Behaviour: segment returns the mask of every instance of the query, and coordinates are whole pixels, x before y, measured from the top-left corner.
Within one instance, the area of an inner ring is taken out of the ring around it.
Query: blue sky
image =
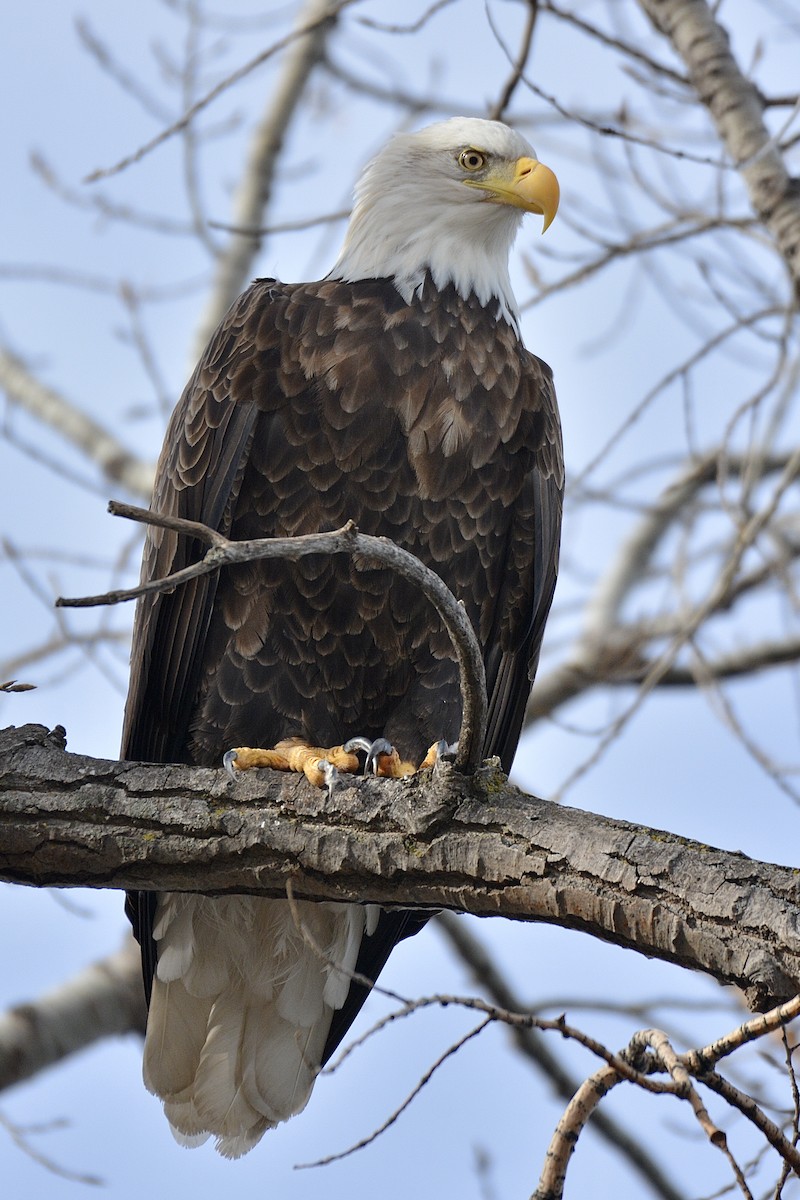
[[[165,105],[180,110],[152,50],[156,40],[178,57],[185,36],[179,16],[166,3],[87,0],[78,8],[45,0],[17,8],[4,33],[2,84],[4,186],[0,194],[0,340],[143,457],[155,458],[165,422],[147,372],[131,343],[131,316],[114,285],[121,278],[139,287],[198,281],[198,286],[141,313],[167,395],[176,399],[190,368],[190,345],[211,267],[192,239],[143,232],[66,205],[30,167],[31,151],[42,153],[72,193],[88,195],[83,176],[133,150],[160,129],[158,121],[97,68],[75,34],[80,15]],[[191,1154],[174,1145],[157,1103],[142,1089],[138,1039],[103,1044],[1,1098],[0,1112],[19,1125],[68,1119],[67,1127],[32,1136],[32,1142],[65,1169],[101,1175],[113,1200],[150,1193],[194,1200],[223,1190],[292,1200],[378,1189],[384,1200],[451,1194],[481,1198],[474,1155],[489,1152],[496,1197],[528,1195],[561,1108],[540,1078],[510,1053],[504,1032],[493,1029],[454,1057],[378,1144],[326,1169],[295,1172],[294,1164],[343,1149],[382,1121],[471,1018],[429,1011],[374,1039],[331,1078],[320,1081],[308,1109],[239,1163],[222,1162],[208,1148]],[[701,695],[670,692],[647,703],[621,740],[566,796],[569,803],[776,861],[794,861],[796,811]],[[669,277],[685,296],[687,319],[681,321],[653,279],[622,266],[578,292],[564,292],[524,317],[525,342],[555,367],[571,474],[576,475],[664,371],[694,346],[703,313],[690,263],[677,259]],[[55,634],[50,597],[103,590],[121,557],[136,574],[135,535],[105,513],[105,499],[116,493],[58,438],[16,412],[6,417],[14,436],[88,481],[83,487],[0,441],[0,504],[4,533],[17,548],[58,550],[64,559],[30,558],[28,579],[6,561],[2,567],[0,659]],[[485,921],[477,925],[526,996],[573,997],[590,987],[604,998],[676,994],[713,1005],[724,996],[707,980],[556,929]],[[334,47],[343,63],[383,85],[431,90],[479,108],[495,97],[508,71],[479,4],[460,4],[443,11],[416,40],[363,27]],[[27,1001],[120,944],[125,931],[120,895],[77,893],[81,916],[64,907],[53,893],[0,888],[5,971],[0,981],[0,1003]],[[270,216],[279,222],[346,207],[356,171],[397,124],[394,109],[344,102],[344,92],[320,79],[310,108],[294,125]],[[25,666],[38,691],[0,700],[2,723],[65,724],[74,751],[116,757],[126,678],[124,646]],[[515,109],[534,120],[524,130],[563,182],[563,217],[539,244],[538,231],[525,226],[513,272],[521,299],[532,292],[522,264],[528,256],[547,276],[578,244],[569,218],[596,210],[611,230],[622,218],[612,188],[597,190],[592,169],[608,148],[598,134],[576,129],[566,142],[544,100],[520,92]],[[542,19],[533,61],[536,82],[568,107],[614,112],[637,88],[614,59],[580,41],[560,24]],[[247,134],[276,79],[277,64],[269,63],[204,115],[203,200],[212,219],[226,221]],[[524,738],[514,774],[521,785],[543,796],[557,789],[594,743],[580,731],[600,724],[631,696],[595,695]],[[174,140],[98,190],[119,203],[186,219],[180,147]],[[690,1161],[693,1195],[720,1179],[712,1153],[696,1144],[689,1120],[674,1107],[667,1118],[684,1131],[672,1141],[663,1129],[665,1102],[620,1090],[608,1103],[615,1115],[646,1123],[665,1162]],[[792,683],[770,675],[733,689],[738,710],[757,739],[784,759],[798,759]],[[384,983],[407,996],[469,990],[469,982],[431,929],[396,952]],[[257,271],[290,280],[321,276],[334,259],[343,226],[267,238]],[[663,395],[622,440],[610,467],[686,450],[685,411],[680,393]],[[746,398],[757,369],[733,357],[698,376],[697,438],[712,439],[737,395]],[[275,22],[207,36],[208,77],[246,60],[282,33],[294,5],[240,5],[236,11],[273,13]],[[781,38],[780,20],[743,4],[734,44],[747,62],[760,35],[774,86],[796,86],[796,48]],[[608,564],[631,515],[604,510],[596,521],[577,517],[565,526],[565,556],[588,574]],[[641,1193],[590,1131],[575,1157],[567,1195],[608,1198]],[[0,1133],[6,1193],[13,1200],[81,1195],[89,1187],[45,1172]],[[621,1046],[637,1026],[634,1019],[576,1013],[594,1035]],[[714,1009],[682,1019],[693,1037],[711,1037],[738,1023]],[[109,292],[56,284],[36,274],[47,265],[109,283]],[[518,6],[498,2],[490,9],[513,45],[522,25]],[[702,201],[715,186],[707,170],[686,168],[679,181]],[[644,29],[634,4],[610,6],[621,29],[632,36]],[[348,15],[397,21],[397,5],[375,0]],[[564,575],[562,600],[584,595],[577,572]],[[585,1052],[566,1050],[577,1074],[595,1068]],[[68,622],[78,632],[95,627],[80,613]],[[581,10],[599,21],[607,7],[590,3]],[[108,620],[123,629],[131,614],[115,611]],[[758,622],[777,620],[773,609],[757,609]]]

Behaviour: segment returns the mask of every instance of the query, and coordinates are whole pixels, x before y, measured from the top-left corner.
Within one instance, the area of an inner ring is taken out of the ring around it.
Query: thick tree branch
[[[426,772],[408,781],[357,779],[327,800],[299,777],[257,771],[232,786],[223,770],[97,760],[63,753],[63,731],[27,726],[0,733],[0,879],[38,886],[87,886],[284,895],[290,879],[296,897],[436,907],[550,923],[577,929],[741,987],[755,1008],[778,1004],[800,991],[800,883],[794,871],[694,843],[670,834],[561,807],[522,794],[491,763],[469,778],[443,764],[431,777]]]
[[[800,295],[800,182],[790,176],[779,149],[771,137],[763,118],[765,103],[756,86],[741,70],[731,51],[729,35],[717,21],[710,5],[704,0],[640,0],[641,6],[658,31],[667,37],[684,63],[699,98],[709,111],[720,138],[744,179],[753,209],[773,236],[790,274],[796,295]]]
[[[0,1016],[0,1090],[33,1076],[43,1069],[92,1044],[100,1037],[127,1034],[136,1029],[144,1035],[146,1016],[139,950],[130,936],[125,945],[118,953],[92,964],[34,1002],[15,1005]]]

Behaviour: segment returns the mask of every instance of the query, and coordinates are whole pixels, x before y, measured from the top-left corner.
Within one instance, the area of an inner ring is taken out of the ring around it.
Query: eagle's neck
[[[472,195],[451,197],[445,204],[441,199],[399,187],[376,193],[368,177],[359,193],[340,256],[328,277],[352,282],[372,278],[390,278],[407,303],[419,294],[428,275],[440,291],[451,284],[464,300],[473,295],[488,309],[496,302],[496,316],[519,330],[519,312],[509,279],[508,254],[520,224],[521,214],[512,208],[474,202]]]

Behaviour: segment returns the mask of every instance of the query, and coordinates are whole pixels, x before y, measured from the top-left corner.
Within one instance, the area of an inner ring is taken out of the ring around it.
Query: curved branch
[[[481,648],[466,612],[437,574],[426,566],[414,555],[385,538],[361,534],[351,521],[338,531],[294,537],[232,541],[206,525],[111,501],[108,508],[112,514],[175,531],[209,544],[210,548],[202,560],[163,579],[151,581],[135,588],[110,592],[103,595],[73,599],[58,598],[56,607],[86,607],[124,602],[146,594],[167,592],[190,580],[213,572],[226,565],[274,557],[295,561],[310,554],[348,553],[357,566],[373,567],[377,561],[416,585],[436,609],[450,637],[458,662],[463,711],[455,763],[460,770],[473,771],[481,761],[486,734],[487,702],[485,671]]]
[[[671,834],[570,809],[523,795],[491,764],[466,777],[445,763],[403,781],[354,778],[321,806],[319,794],[304,778],[268,771],[251,771],[233,786],[222,769],[113,762],[64,753],[64,732],[32,725],[0,732],[0,880],[39,886],[84,886],[285,896],[287,879],[298,899],[321,899],[467,911],[570,927],[740,987],[756,1009],[784,1002],[800,991],[800,900],[796,872],[702,845]]]

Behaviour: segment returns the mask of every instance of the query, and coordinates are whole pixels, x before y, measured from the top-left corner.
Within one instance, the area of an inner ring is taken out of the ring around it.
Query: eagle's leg
[[[238,747],[227,751],[223,757],[223,765],[233,779],[239,771],[260,767],[304,773],[311,783],[318,787],[329,786],[330,767],[350,773],[358,773],[360,766],[358,755],[342,746],[325,748],[312,746],[299,738],[289,738],[277,743],[273,749]]]
[[[420,770],[433,767],[442,753],[447,749],[445,741],[438,741],[431,746],[419,766],[411,761],[402,759],[392,744],[386,738],[379,738],[373,741],[360,737],[355,737],[346,742],[342,748],[346,752],[362,749],[366,754],[364,774],[373,773],[377,776],[395,778],[403,778],[413,774]]]

